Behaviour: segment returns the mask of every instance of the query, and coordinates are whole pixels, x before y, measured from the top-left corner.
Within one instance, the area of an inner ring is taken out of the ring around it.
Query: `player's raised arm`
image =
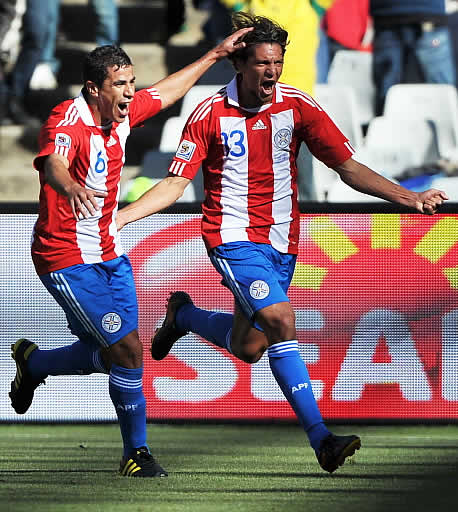
[[[252,30],[252,27],[239,30],[229,36],[199,59],[180,70],[157,82],[154,86],[159,92],[162,100],[162,109],[166,108],[172,105],[186,94],[189,90],[197,81],[212,65],[245,46],[243,39],[244,35]]]
[[[437,209],[448,197],[445,192],[433,189],[428,190],[421,193],[414,192],[394,183],[362,164],[351,158],[334,169],[345,183],[351,187],[363,193],[416,209],[419,213],[432,214],[436,213]]]

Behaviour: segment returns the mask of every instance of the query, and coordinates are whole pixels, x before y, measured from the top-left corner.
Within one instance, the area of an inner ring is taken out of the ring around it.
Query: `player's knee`
[[[240,359],[246,363],[251,364],[253,364],[259,361],[262,356],[262,353],[258,352],[254,354],[243,354],[238,358]]]
[[[294,312],[291,307],[289,309],[281,311],[276,312],[267,316],[263,320],[267,331],[270,335],[272,337],[280,339],[285,339],[290,336],[291,330],[295,328],[295,317]]]
[[[109,352],[111,361],[117,365],[132,369],[141,367],[143,363],[143,354],[142,345],[137,335],[129,334],[110,347]]]
[[[257,348],[252,347],[242,346],[234,355],[244,362],[249,364],[253,364],[259,361],[266,349],[266,347],[255,347]]]

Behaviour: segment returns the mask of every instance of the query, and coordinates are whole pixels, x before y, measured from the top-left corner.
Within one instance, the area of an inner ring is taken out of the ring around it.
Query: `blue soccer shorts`
[[[222,283],[230,289],[247,318],[252,320],[255,312],[263,308],[281,302],[290,302],[287,294],[294,272],[296,260],[296,255],[281,253],[268,244],[263,244],[244,241],[240,242],[231,242],[216,247],[211,250],[209,255],[213,265],[223,278]]]
[[[40,276],[41,281],[65,312],[71,332],[83,342],[88,343],[96,347],[106,347],[110,346],[138,327],[138,308],[136,292],[132,269],[129,259],[125,254],[112,260],[100,263],[90,264],[79,264]]]

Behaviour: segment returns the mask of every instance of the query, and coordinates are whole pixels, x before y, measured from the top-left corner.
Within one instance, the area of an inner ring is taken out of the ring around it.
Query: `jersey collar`
[[[272,104],[262,106],[258,109],[244,109],[244,107],[240,106],[238,98],[237,79],[237,74],[226,87],[226,91],[229,104],[243,109],[251,111],[255,110],[260,111],[266,110]],[[272,103],[279,103],[283,101],[280,87],[278,81],[275,86],[275,92],[273,98]]]
[[[82,90],[79,95],[74,99],[74,103],[83,122],[88,126],[97,126],[94,121],[90,108],[85,99]],[[99,128],[105,129],[112,125],[110,121],[109,125],[103,126]]]

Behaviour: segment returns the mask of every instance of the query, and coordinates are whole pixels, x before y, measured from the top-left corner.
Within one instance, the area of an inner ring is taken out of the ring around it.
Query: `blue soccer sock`
[[[233,321],[233,315],[231,314],[204,310],[196,307],[192,304],[184,304],[177,312],[175,320],[175,324],[178,329],[195,333],[214,344],[222,348],[227,349],[231,354],[231,337]]]
[[[71,345],[49,350],[43,350],[37,349],[32,351],[28,359],[28,369],[32,377],[38,380],[45,378],[49,375],[81,375],[95,373],[109,373],[105,368],[104,364],[101,357],[100,349],[95,349],[89,345],[78,341]]]
[[[146,401],[144,396],[142,387],[143,367],[133,369],[129,369],[112,364],[109,381],[109,393],[117,414],[124,446],[124,457],[129,456],[134,449],[144,446],[147,447],[146,440]]]
[[[291,340],[274,344],[268,348],[269,361],[272,372],[283,393],[296,414],[308,436],[312,448],[317,451],[320,445],[321,440],[331,433],[324,424],[313,393],[311,383],[306,366],[300,355],[297,340]]]

